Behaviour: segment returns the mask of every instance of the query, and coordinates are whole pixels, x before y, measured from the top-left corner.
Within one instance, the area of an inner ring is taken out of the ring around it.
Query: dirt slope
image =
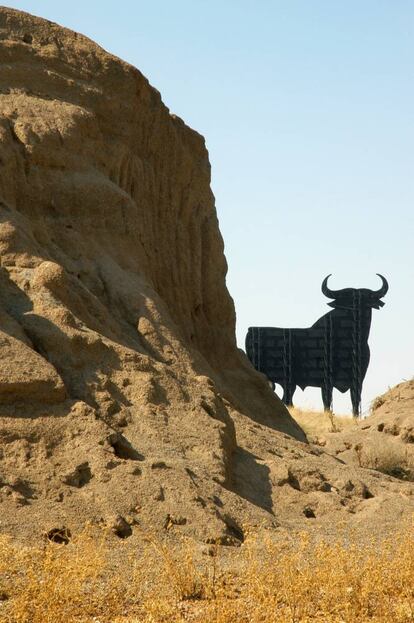
[[[314,435],[316,443],[350,465],[357,465],[382,471],[403,480],[409,480],[414,481],[414,379],[399,384],[374,400],[370,416],[351,425],[348,423],[345,429],[336,431],[326,430],[319,435]]]
[[[108,523],[119,537],[134,536],[135,525],[238,545],[243,539],[243,525],[302,526],[311,519],[327,528],[352,518],[365,525],[389,524],[413,506],[412,486],[343,464],[338,458],[305,443],[304,434],[235,344],[235,310],[225,285],[226,266],[210,182],[210,166],[203,138],[168,111],[158,93],[137,70],[104,51],[85,37],[28,14],[0,8],[0,441],[0,527],[23,538],[38,539],[44,531],[65,526],[78,531],[86,521]]]

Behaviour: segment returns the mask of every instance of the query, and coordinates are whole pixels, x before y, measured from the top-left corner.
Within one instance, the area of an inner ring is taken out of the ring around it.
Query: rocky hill
[[[88,521],[109,525],[118,537],[134,537],[135,526],[235,545],[243,541],[245,526],[301,527],[310,521],[327,529],[349,520],[365,526],[388,525],[414,508],[413,485],[346,464],[323,449],[309,444],[300,428],[236,345],[234,305],[225,285],[226,264],[210,182],[210,167],[204,139],[170,112],[142,74],[81,35],[22,12],[0,8],[0,505],[1,529],[24,539],[39,539],[42,534],[63,529],[78,530]]]

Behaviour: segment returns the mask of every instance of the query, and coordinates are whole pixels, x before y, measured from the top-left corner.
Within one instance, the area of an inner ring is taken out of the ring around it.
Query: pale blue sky
[[[414,288],[414,187],[413,164],[414,122],[414,1],[408,0],[183,0],[58,2],[21,0],[7,5],[40,15],[88,35],[109,51],[137,66],[161,93],[166,106],[205,136],[212,165],[212,180],[229,268],[227,283],[236,305],[238,342],[242,347],[248,325],[308,326],[329,309],[319,287],[325,274],[333,273],[332,287],[380,287],[376,272],[386,275],[391,286],[383,310],[374,310],[371,334],[371,361],[363,391],[363,411],[377,394],[414,374],[413,292]],[[321,408],[319,390],[297,391],[296,403]],[[341,412],[350,411],[349,395],[334,394],[334,407]]]

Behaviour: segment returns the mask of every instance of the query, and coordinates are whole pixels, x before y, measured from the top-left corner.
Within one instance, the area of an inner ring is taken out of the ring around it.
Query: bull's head
[[[332,308],[340,307],[349,308],[353,306],[355,297],[358,297],[362,304],[367,307],[371,307],[379,310],[384,304],[380,299],[385,296],[388,290],[388,284],[386,279],[382,275],[378,274],[382,281],[382,286],[379,290],[375,291],[363,288],[359,289],[349,288],[338,290],[332,290],[327,287],[328,278],[332,275],[328,275],[324,280],[322,284],[322,293],[329,298],[335,299],[331,302],[327,304]]]

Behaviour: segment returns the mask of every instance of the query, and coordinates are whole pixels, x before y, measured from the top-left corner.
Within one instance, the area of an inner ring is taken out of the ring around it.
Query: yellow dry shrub
[[[335,623],[405,623],[414,621],[414,532],[411,524],[380,543],[374,542],[358,545],[350,537],[338,543],[327,543],[305,534],[298,535],[289,542],[276,542],[272,535],[251,537],[237,550],[216,546],[206,546],[203,552],[188,542],[174,548],[157,538],[144,535],[138,540],[135,554],[109,558],[104,539],[87,532],[67,545],[46,544],[38,548],[21,548],[5,537],[0,538],[0,621],[6,623],[306,623],[314,622]]]
[[[6,536],[0,536],[0,590],[2,594],[0,609],[0,621],[19,623],[70,623],[95,612],[105,600],[101,597],[99,601],[100,585],[100,575],[105,567],[105,561],[103,540],[97,541],[87,530],[67,546],[45,542],[41,548],[18,547]]]

